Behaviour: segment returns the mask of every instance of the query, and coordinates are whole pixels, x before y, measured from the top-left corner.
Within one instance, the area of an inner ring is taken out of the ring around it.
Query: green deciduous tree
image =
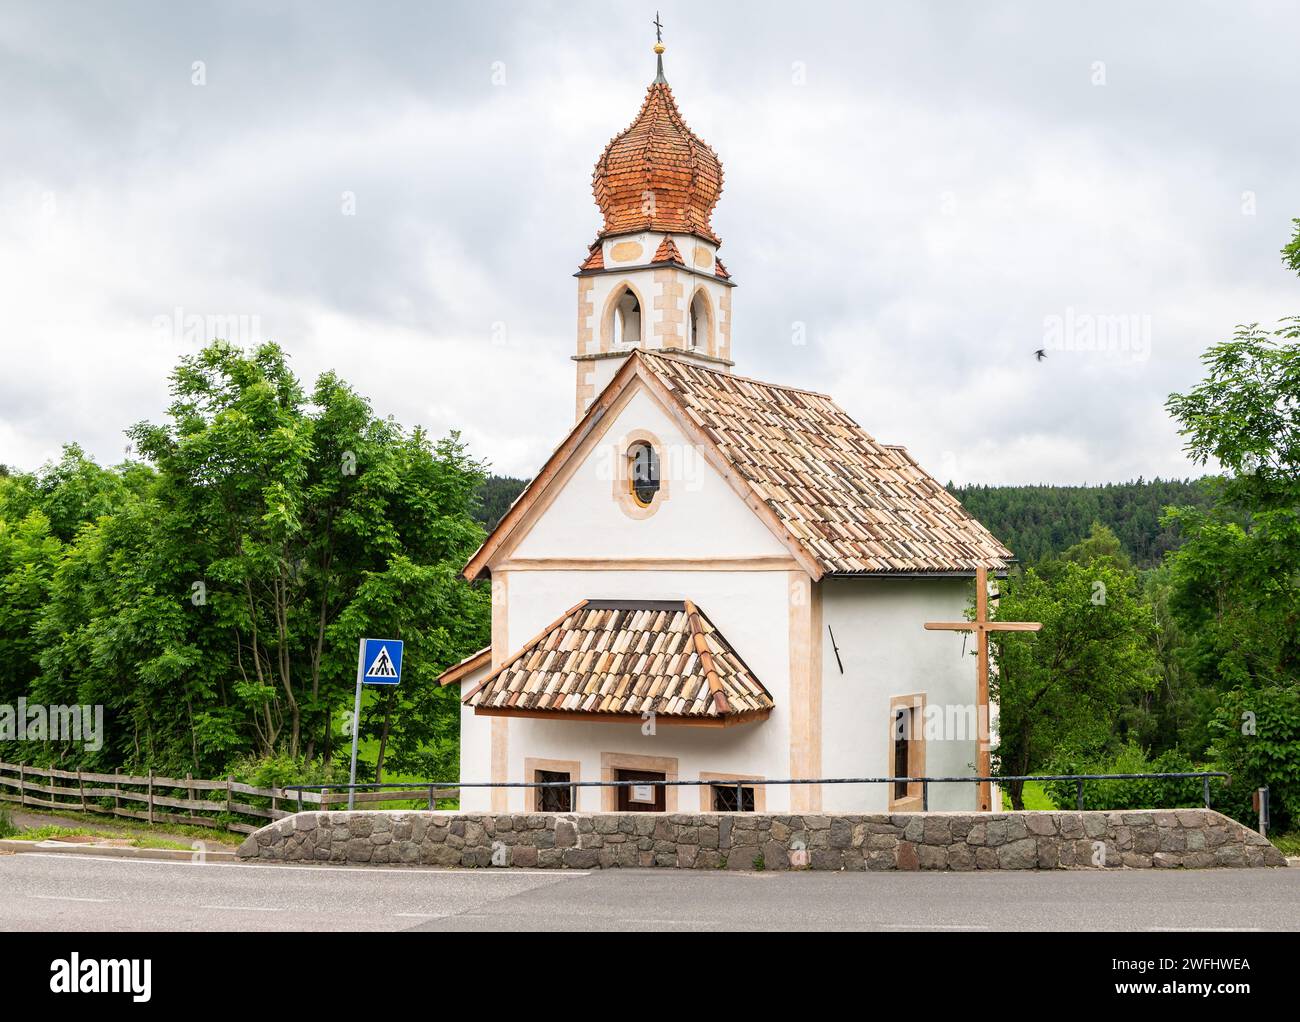
[[[1214,754],[1236,777],[1234,810],[1244,819],[1250,815],[1243,792],[1266,783],[1273,789],[1278,818],[1300,818],[1300,756],[1284,752],[1297,741],[1296,705],[1300,705],[1300,318],[1291,318],[1270,334],[1255,325],[1239,328],[1232,340],[1213,346],[1205,355],[1206,379],[1187,393],[1171,395],[1167,406],[1180,422],[1189,454],[1201,464],[1215,459],[1229,471],[1211,510],[1175,508],[1166,516],[1186,537],[1170,564],[1169,608],[1187,637],[1183,659],[1190,675],[1215,696],[1217,708],[1212,721]],[[1255,729],[1242,731],[1242,713],[1255,714]]]
[[[130,439],[152,465],[100,470],[77,453],[54,471],[0,481],[0,500],[24,512],[18,519],[0,502],[0,587],[0,627],[27,637],[9,683],[43,702],[104,704],[109,744],[93,759],[99,765],[150,766],[166,772],[216,773],[235,760],[275,756],[278,763],[322,763],[331,759],[343,710],[351,705],[359,636],[398,636],[407,642],[404,685],[389,698],[371,704],[361,726],[394,763],[455,762],[455,692],[437,692],[434,675],[487,641],[488,595],[460,578],[457,571],[484,536],[469,514],[482,473],[455,434],[439,441],[375,415],[367,401],[329,372],[306,393],[278,347],[269,343],[247,353],[216,342],[180,364],[172,378],[173,400],[164,423],[133,426]],[[45,753],[51,758],[81,756],[62,747]]]
[[[1149,609],[1140,602],[1134,574],[1116,568],[1103,557],[1084,565],[1064,560],[1042,575],[1033,568],[1002,581],[997,616],[1005,620],[1041,621],[1043,628],[1033,637],[1020,633],[995,632],[989,637],[997,668],[990,682],[991,695],[999,703],[997,762],[1003,774],[1024,774],[1038,771],[1063,752],[1085,757],[1096,755],[1114,739],[1116,721],[1134,693],[1151,689],[1156,683],[1153,643],[1154,623]],[[1022,782],[1008,782],[1007,789],[1015,808],[1023,808]]]
[[[1300,275],[1300,218],[1292,220],[1295,230],[1291,239],[1282,250],[1284,264],[1294,272]]]

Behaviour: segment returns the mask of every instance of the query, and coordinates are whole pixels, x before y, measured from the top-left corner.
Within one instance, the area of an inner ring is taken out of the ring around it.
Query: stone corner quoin
[[[251,834],[238,850],[240,859],[276,862],[471,867],[572,868],[658,867],[691,869],[860,871],[1190,868],[1286,866],[1286,859],[1263,836],[1211,809],[1097,811],[1034,811],[991,813],[820,814],[464,813],[453,811],[360,811],[304,812],[283,818]]]

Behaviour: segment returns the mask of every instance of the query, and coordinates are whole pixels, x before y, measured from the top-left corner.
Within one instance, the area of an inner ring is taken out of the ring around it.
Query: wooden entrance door
[[[652,785],[650,793],[653,797],[653,802],[637,800],[636,796],[648,793],[636,791],[632,785],[620,785],[617,790],[617,806],[619,811],[628,812],[666,812],[666,785]],[[621,781],[664,781],[667,775],[661,772],[620,769],[615,771],[615,779]]]

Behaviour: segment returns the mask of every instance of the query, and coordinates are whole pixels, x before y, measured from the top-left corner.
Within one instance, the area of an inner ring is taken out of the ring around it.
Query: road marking
[[[156,866],[173,866],[185,868],[234,868],[244,870],[258,868],[284,871],[329,872],[359,872],[369,874],[391,873],[409,876],[448,875],[464,875],[513,877],[543,876],[554,879],[587,877],[591,875],[590,871],[509,869],[501,868],[465,869],[447,869],[431,867],[409,867],[405,868],[373,867],[364,865],[344,866],[327,866],[224,862],[195,863],[177,860],[131,859],[72,854],[26,852],[18,854],[56,859]]]
[[[274,907],[254,906],[237,906],[215,905],[204,905],[199,907],[205,910],[234,911],[261,912],[277,912],[282,910]]]
[[[67,901],[89,903],[110,903],[112,899],[88,898],[65,896],[50,896],[34,895],[30,897],[40,900]]]
[[[986,925],[974,924],[970,925],[960,924],[935,924],[917,923],[915,924],[877,924],[881,929],[894,930],[941,930],[964,931],[986,931],[990,928]]]
[[[1260,932],[1262,928],[1254,927],[1145,927],[1146,932]]]
[[[394,917],[403,918],[418,918],[422,919],[441,918],[445,917],[445,914],[429,913],[401,912],[403,913],[396,913]]]

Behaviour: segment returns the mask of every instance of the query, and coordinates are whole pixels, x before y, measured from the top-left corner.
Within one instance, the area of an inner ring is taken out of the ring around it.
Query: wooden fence
[[[144,776],[47,769],[0,762],[0,801],[23,807],[104,814],[157,823],[166,823],[208,827],[249,834],[263,826],[239,817],[274,821],[302,809],[329,809],[348,804],[348,792],[302,792],[252,786],[228,778],[221,780],[167,777],[150,773]],[[427,792],[416,790],[403,799],[390,791],[359,792],[354,796],[357,805],[380,802],[406,804],[459,797],[456,789],[432,788]]]

